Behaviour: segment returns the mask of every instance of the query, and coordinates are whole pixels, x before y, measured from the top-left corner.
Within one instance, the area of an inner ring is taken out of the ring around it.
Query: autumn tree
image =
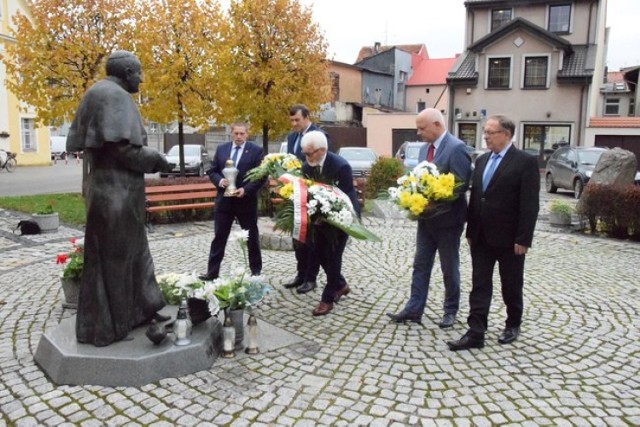
[[[233,89],[224,100],[220,100],[229,120],[240,118],[248,120],[253,128],[262,132],[264,151],[268,150],[269,138],[281,134],[289,129],[288,109],[292,104],[303,103],[313,110],[329,99],[329,82],[325,59],[327,45],[317,25],[313,23],[311,10],[307,7],[302,7],[298,0],[232,0],[228,10],[230,27],[227,37],[233,47],[230,58],[220,76]]]
[[[6,55],[0,55],[0,59],[5,63],[8,76],[7,86],[20,100],[34,107],[38,121],[45,124],[60,123],[65,120],[70,121],[84,93],[96,81],[105,75],[105,60],[115,49],[128,48],[127,42],[131,39],[132,22],[131,18],[135,0],[38,0],[30,3],[32,19],[20,14],[15,15],[13,35],[16,43],[8,44]]]
[[[143,82],[141,89],[143,100],[141,107],[142,114],[148,119],[161,123],[177,122],[179,135],[180,169],[184,176],[184,123],[195,127],[206,128],[209,122],[217,116],[218,105],[214,102],[218,91],[217,64],[228,54],[220,35],[221,27],[225,25],[217,2],[190,0],[149,0],[145,3],[140,3],[137,19],[136,51],[142,63],[143,71]]]

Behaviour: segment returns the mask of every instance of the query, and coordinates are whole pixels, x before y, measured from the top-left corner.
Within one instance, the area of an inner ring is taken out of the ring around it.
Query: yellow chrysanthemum
[[[417,193],[410,196],[410,204],[409,209],[413,215],[420,215],[428,204],[428,200],[422,195]]]
[[[408,209],[411,205],[411,193],[408,191],[400,191],[398,195],[398,202],[401,207]]]
[[[283,166],[285,169],[285,170],[289,171],[302,168],[301,167],[301,164],[299,160],[297,159],[292,159],[294,160],[289,160],[284,163]]]
[[[287,183],[280,188],[279,193],[282,198],[287,199],[291,199],[293,196],[293,184],[291,183]]]

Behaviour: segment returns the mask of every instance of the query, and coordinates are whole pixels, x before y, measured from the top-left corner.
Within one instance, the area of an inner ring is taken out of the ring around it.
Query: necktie
[[[483,191],[485,191],[494,173],[498,163],[498,159],[500,158],[500,154],[493,154],[490,160],[490,164],[487,167],[487,171],[484,177],[483,182]]]
[[[232,155],[232,160],[234,164],[234,166],[237,166],[237,161],[239,152],[241,147],[239,146],[235,146],[234,149],[234,151]]]
[[[296,139],[294,146],[294,150],[293,154],[296,155],[298,155],[300,151],[300,145],[302,137],[303,134],[301,132],[297,134]]]
[[[427,156],[427,160],[428,162],[432,162],[433,161],[435,148],[433,143],[430,143],[428,149]]]

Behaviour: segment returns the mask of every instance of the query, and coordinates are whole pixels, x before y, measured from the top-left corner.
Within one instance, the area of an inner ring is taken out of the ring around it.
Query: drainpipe
[[[579,108],[578,122],[576,127],[577,129],[576,142],[576,146],[580,146],[585,144],[581,144],[582,138],[582,130],[587,118],[586,117],[586,113],[583,109],[584,107],[584,103],[585,93],[587,86],[583,85],[581,89],[581,95],[580,99]]]

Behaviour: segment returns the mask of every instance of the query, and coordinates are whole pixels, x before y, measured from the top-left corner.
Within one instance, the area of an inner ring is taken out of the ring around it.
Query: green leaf
[[[350,236],[360,240],[363,240],[375,242],[382,242],[382,240],[376,235],[370,231],[365,228],[362,224],[355,222],[347,226],[334,221],[327,218],[325,221],[335,227],[341,230]]]

